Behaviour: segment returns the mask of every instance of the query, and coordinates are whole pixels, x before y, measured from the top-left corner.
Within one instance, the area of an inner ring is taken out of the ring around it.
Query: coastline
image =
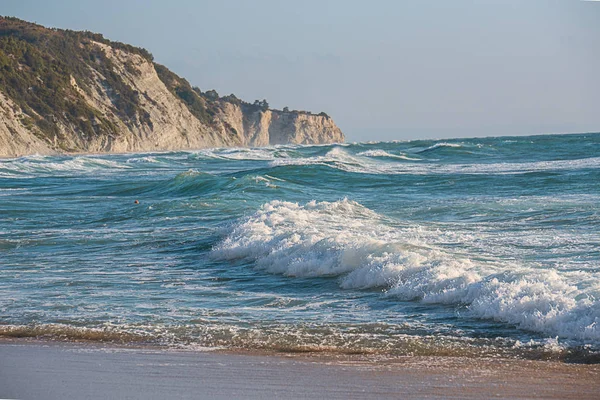
[[[261,146],[213,146],[194,148],[186,148],[167,150],[169,149],[162,149],[143,151],[130,151],[90,152],[85,151],[79,152],[34,153],[29,153],[10,156],[0,155],[0,161],[15,160],[25,157],[33,157],[37,156],[44,157],[80,157],[127,156],[138,156],[163,154],[167,154],[175,152],[179,152],[194,153],[203,151],[232,150],[264,149],[288,146],[323,147],[333,145],[347,146],[350,142],[334,142],[332,143],[324,143],[302,144],[293,143],[283,144],[277,144]]]
[[[461,398],[479,399],[488,398],[596,398],[600,390],[600,365],[568,364],[560,362],[494,358],[468,359],[457,357],[405,357],[375,362],[348,356],[316,356],[309,354],[276,354],[222,350],[173,350],[144,347],[128,347],[106,344],[0,339],[0,398],[28,399],[99,398],[157,399],[162,398],[304,398]]]

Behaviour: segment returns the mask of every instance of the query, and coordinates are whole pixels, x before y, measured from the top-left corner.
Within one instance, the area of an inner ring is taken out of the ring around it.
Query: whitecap
[[[405,155],[400,155],[392,154],[380,149],[376,149],[372,150],[369,150],[357,153],[356,155],[358,156],[373,157],[381,157],[399,159],[413,161],[419,161],[420,159],[419,158],[415,158],[409,157]]]
[[[439,148],[445,148],[443,147],[450,148],[460,148],[464,146],[462,145],[457,143],[439,142],[420,151],[418,153],[428,152]]]
[[[484,261],[480,254],[476,257],[452,252],[435,242],[435,232],[424,232],[425,228],[391,223],[386,218],[353,201],[345,199],[335,202],[310,202],[304,205],[281,201],[273,201],[265,204],[254,214],[240,221],[211,253],[214,258],[224,260],[240,259],[251,262],[259,269],[292,277],[338,277],[340,287],[346,289],[384,289],[389,296],[405,300],[447,304],[465,308],[468,315],[503,322],[546,335],[600,343],[600,300],[594,294],[600,293],[600,279],[590,271],[573,274],[553,269],[543,269],[500,259]]]

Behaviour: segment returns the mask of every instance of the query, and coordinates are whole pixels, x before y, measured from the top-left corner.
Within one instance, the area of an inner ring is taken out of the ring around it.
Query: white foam
[[[271,166],[296,165],[324,165],[347,172],[367,174],[388,174],[392,175],[401,174],[426,175],[455,174],[513,175],[537,172],[574,170],[583,168],[590,169],[600,169],[600,157],[593,157],[580,159],[539,161],[522,163],[484,163],[462,164],[444,164],[428,162],[410,163],[390,163],[378,162],[369,159],[374,153],[369,154],[361,153],[354,156],[337,147],[335,147],[324,156],[317,156],[301,158],[278,159],[271,161]],[[362,154],[368,157],[356,157]],[[383,157],[382,153],[378,154]],[[409,161],[409,158],[404,158]]]
[[[358,156],[373,157],[381,157],[399,159],[404,160],[415,161],[419,161],[420,159],[419,158],[415,158],[409,157],[405,155],[400,155],[392,154],[380,149],[375,149],[373,150],[369,150],[357,153],[356,155]]]
[[[19,177],[42,174],[52,174],[57,172],[81,174],[92,173],[117,169],[118,170],[133,168],[126,164],[100,158],[88,156],[81,156],[65,158],[59,158],[48,156],[28,156],[15,159],[11,159],[0,163],[1,176],[6,177]]]
[[[293,148],[280,146],[278,147],[250,148],[227,148],[205,149],[192,153],[194,156],[212,159],[247,161],[269,161],[281,158],[288,158],[289,156],[287,149],[291,150]]]
[[[425,227],[392,224],[383,217],[353,201],[342,200],[335,202],[313,202],[303,205],[279,201],[264,204],[256,213],[241,221],[212,252],[213,258],[229,260],[240,259],[252,262],[260,269],[273,273],[299,277],[338,276],[340,287],[348,289],[385,288],[387,295],[406,300],[467,306],[468,314],[476,317],[494,319],[548,335],[600,343],[600,279],[594,270],[571,273],[555,269],[542,269],[500,258],[483,261],[481,253],[476,257],[452,252],[434,241],[435,236],[444,238],[445,232],[428,231]]]
[[[154,157],[152,156],[143,156],[141,157],[134,157],[126,160],[126,163],[151,163],[151,164],[155,163],[159,163],[161,162]]]
[[[254,183],[259,184],[264,184],[264,186],[271,188],[275,188],[279,187],[275,184],[271,183],[271,177],[267,178],[266,176],[260,176],[256,175],[258,176],[251,176],[248,178],[254,182]],[[278,179],[274,179],[272,180],[276,180]]]
[[[444,147],[453,148],[459,148],[464,147],[460,144],[455,143],[439,142],[441,143],[437,143],[419,152],[425,152],[430,151],[435,149]]]
[[[316,156],[300,158],[287,158],[273,160],[270,164],[272,166],[301,165],[327,165],[345,171],[350,172],[369,173],[373,171],[382,173],[384,168],[383,164],[379,163],[360,157],[353,156],[342,147],[337,145],[322,156]]]

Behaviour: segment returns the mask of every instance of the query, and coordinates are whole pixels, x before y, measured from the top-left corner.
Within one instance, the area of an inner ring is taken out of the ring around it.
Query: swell
[[[600,158],[594,156],[599,135],[567,137],[567,135],[557,136],[520,138],[516,140],[484,139],[463,140],[459,143],[440,141],[379,142],[370,144],[356,144],[315,146],[295,145],[254,148],[208,149],[191,152],[129,154],[125,155],[32,156],[0,160],[0,178],[25,178],[49,176],[110,176],[118,174],[154,173],[167,170],[180,173],[182,169],[202,170],[197,166],[210,165],[214,166],[239,164],[238,170],[289,165],[304,166],[323,165],[345,172],[368,174],[517,174],[543,172],[570,171],[580,169],[599,169]],[[588,140],[587,147],[582,147],[576,140]],[[542,152],[540,145],[545,147]]]

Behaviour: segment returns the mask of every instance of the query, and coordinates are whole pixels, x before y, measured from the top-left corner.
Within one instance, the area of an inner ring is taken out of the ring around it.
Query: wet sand
[[[0,398],[21,399],[191,399],[229,399],[233,398],[256,399],[284,398],[289,399],[374,399],[401,398],[450,399],[525,398],[600,399],[600,365],[579,365],[539,361],[419,357],[409,357],[388,361],[365,361],[346,356],[332,357],[300,355],[271,355],[212,352],[110,347],[83,343],[57,343],[6,341],[0,343]]]

